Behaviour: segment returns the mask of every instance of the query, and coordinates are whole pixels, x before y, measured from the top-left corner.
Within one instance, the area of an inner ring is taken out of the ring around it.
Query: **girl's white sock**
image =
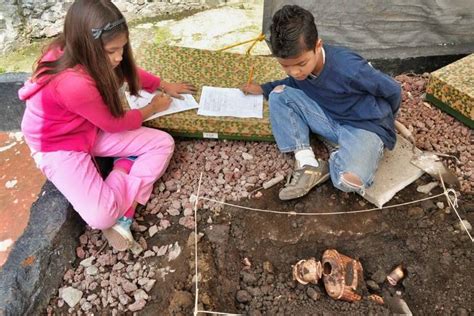
[[[297,168],[301,168],[305,165],[313,166],[314,167],[318,167],[319,164],[316,158],[312,149],[302,149],[304,150],[299,150],[295,152],[295,157],[297,165]]]

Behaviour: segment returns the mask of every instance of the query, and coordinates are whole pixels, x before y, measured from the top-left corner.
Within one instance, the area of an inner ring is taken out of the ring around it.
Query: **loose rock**
[[[251,300],[251,296],[247,291],[243,290],[238,290],[236,294],[236,300],[241,303],[246,303],[250,301]]]
[[[146,301],[142,299],[141,299],[128,306],[128,309],[133,312],[135,312],[141,310],[145,307],[146,303]]]
[[[83,295],[83,292],[72,287],[68,287],[61,290],[60,291],[60,297],[67,303],[69,307],[73,308],[81,299]]]
[[[311,287],[308,287],[306,293],[307,294],[309,298],[313,299],[315,301],[319,300],[320,296],[320,293],[315,290]]]
[[[430,182],[430,183],[423,185],[418,186],[417,189],[418,192],[426,194],[430,193],[434,188],[438,186],[438,182]]]

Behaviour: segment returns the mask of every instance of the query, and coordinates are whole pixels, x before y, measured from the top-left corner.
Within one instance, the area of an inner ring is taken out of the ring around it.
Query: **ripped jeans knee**
[[[360,177],[355,174],[351,172],[340,172],[337,180],[334,184],[335,187],[344,192],[354,192],[359,194],[363,196],[365,193],[365,186]]]
[[[284,85],[279,85],[275,87],[271,92],[272,93],[282,93],[285,89],[286,86]]]

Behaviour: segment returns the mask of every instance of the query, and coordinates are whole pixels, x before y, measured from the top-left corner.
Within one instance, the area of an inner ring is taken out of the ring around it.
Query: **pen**
[[[251,67],[249,76],[247,84],[248,85],[252,82],[253,78],[254,66],[252,65]]]
[[[165,96],[167,94],[163,88],[161,86],[159,89],[161,93],[162,96]]]

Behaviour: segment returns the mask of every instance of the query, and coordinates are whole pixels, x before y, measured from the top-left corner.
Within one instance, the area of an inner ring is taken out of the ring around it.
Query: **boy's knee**
[[[273,92],[279,94],[277,93],[281,93],[285,90],[286,86],[284,85],[279,85],[275,87],[272,91]]]
[[[363,183],[359,177],[355,174],[351,172],[346,172],[341,175],[341,181],[345,182],[344,183],[344,184],[357,188],[361,188],[363,185]]]
[[[276,109],[281,107],[283,106],[284,107],[286,103],[286,100],[284,96],[283,91],[277,92],[275,92],[275,89],[276,89],[281,86],[278,86],[270,93],[268,98],[269,102],[270,109],[272,108]],[[280,87],[284,87],[281,89],[285,89],[285,85]]]
[[[360,177],[355,174],[351,172],[344,172],[340,174],[340,175],[336,185],[335,186],[342,191],[347,192],[355,192],[359,193],[363,195],[365,190],[365,188],[364,184],[360,178]]]

